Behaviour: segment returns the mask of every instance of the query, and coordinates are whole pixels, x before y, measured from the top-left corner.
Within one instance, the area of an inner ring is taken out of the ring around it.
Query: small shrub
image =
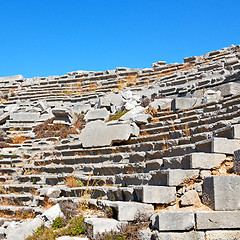
[[[63,218],[61,217],[57,217],[53,222],[52,227],[53,229],[62,228],[64,225],[65,227],[65,222]]]

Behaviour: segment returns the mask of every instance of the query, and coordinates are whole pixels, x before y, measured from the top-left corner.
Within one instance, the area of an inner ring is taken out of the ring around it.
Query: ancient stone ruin
[[[138,240],[158,239],[201,240],[226,239],[240,239],[240,46],[232,46],[208,53],[202,56],[185,58],[183,63],[167,64],[161,61],[152,64],[152,68],[140,69],[118,68],[104,72],[78,71],[61,76],[26,78],[20,75],[0,78],[1,97],[0,114],[0,142],[1,146],[0,159],[0,191],[0,239],[24,239],[44,223],[48,228],[57,216],[64,216],[64,206],[86,204],[90,212],[84,213],[86,224],[92,228],[91,235],[76,238],[62,237],[57,239],[97,239],[104,232],[117,231],[128,223],[148,223],[138,231]],[[112,214],[108,218],[97,213],[106,210]]]

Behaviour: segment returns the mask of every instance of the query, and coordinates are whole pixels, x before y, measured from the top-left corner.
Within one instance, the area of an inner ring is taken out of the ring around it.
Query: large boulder
[[[139,129],[135,123],[125,123],[117,122],[105,124],[103,121],[97,120],[98,121],[93,121],[86,124],[85,128],[82,131],[79,138],[84,148],[93,147],[105,146],[109,146],[113,143],[115,142],[119,142],[128,140],[132,136],[138,136],[139,134]]]
[[[109,118],[110,114],[110,112],[105,108],[101,108],[103,109],[95,109],[89,110],[85,116],[84,115],[84,120],[87,122],[98,120],[102,120],[105,121]]]

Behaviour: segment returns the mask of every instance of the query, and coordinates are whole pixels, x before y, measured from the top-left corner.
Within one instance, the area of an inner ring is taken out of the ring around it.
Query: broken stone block
[[[150,105],[150,107],[151,107],[158,110],[171,109],[171,104],[173,99],[169,98],[164,98],[166,99],[156,99],[148,105]]]
[[[133,121],[137,124],[147,124],[149,119],[151,119],[151,115],[150,114],[146,114],[142,113],[143,114],[138,114],[133,117],[132,116],[132,121]]]
[[[172,110],[184,110],[192,108],[198,105],[199,103],[200,105],[201,99],[197,98],[175,98],[174,100],[173,98],[172,104],[171,106]]]
[[[144,220],[148,220],[150,217],[154,212],[154,206],[150,204],[141,203],[133,202],[111,202],[110,204],[110,208],[111,206],[117,214],[117,217],[118,221],[125,221]]]
[[[125,100],[129,100],[132,99],[132,91],[131,90],[127,90],[129,91],[122,92],[122,96]]]
[[[206,103],[208,103],[214,101],[219,101],[217,100],[221,99],[221,93],[220,91],[208,90],[204,92],[203,102]]]
[[[195,213],[196,217],[196,226],[197,230],[202,230],[227,229],[239,229],[240,227],[240,211],[198,211]]]
[[[134,108],[123,115],[119,120],[124,121],[130,120],[131,119],[138,114],[143,113],[144,113],[144,108],[140,106],[138,106]]]
[[[88,224],[92,226],[93,228],[93,236],[94,238],[99,234],[106,232],[117,231],[119,231],[119,227],[121,226],[120,222],[114,219],[102,218],[87,218],[83,221]]]
[[[53,110],[52,108],[52,113],[55,117],[53,123],[68,124],[70,124],[74,122],[75,118],[75,117],[71,110],[67,108],[54,108]]]
[[[152,234],[150,230],[141,230],[140,232],[139,230],[138,236],[138,240],[151,240],[151,238]]]
[[[91,105],[89,104],[75,104],[73,107],[73,112],[77,114],[81,114],[86,112],[91,109]]]
[[[82,131],[80,135],[79,139],[82,143],[83,147],[91,147],[108,146],[112,145],[112,143],[116,142],[127,141],[132,136],[138,136],[139,134],[139,129],[135,123],[124,123],[118,122],[105,124],[103,121],[97,120],[98,121],[94,121],[87,123],[85,127]]]
[[[236,150],[235,152],[234,150],[234,156],[233,160],[234,166],[234,171],[235,173],[240,175],[240,150]]]
[[[110,116],[110,112],[105,108],[101,108],[103,109],[95,109],[89,110],[85,116],[84,115],[84,120],[87,122],[98,120],[106,121],[109,117]]]
[[[180,202],[181,206],[189,206],[196,205],[201,203],[201,201],[198,194],[196,190],[191,190],[187,192],[180,198]]]
[[[134,189],[137,196],[138,200],[144,203],[149,203],[164,204],[168,204],[176,200],[176,189],[175,187],[155,186],[141,186],[134,188]]]
[[[37,217],[33,219],[28,219],[23,221],[17,222],[11,222],[8,226],[5,233],[8,240],[22,240],[26,239],[26,237],[30,235],[40,227],[44,222],[43,220]]]
[[[194,217],[194,213],[189,211],[182,211],[164,210],[160,210],[149,219],[152,221],[152,225],[153,229],[155,229],[159,231],[188,231],[194,228],[195,222]]]
[[[197,153],[192,153],[190,156],[190,168],[199,169],[211,169],[217,167],[226,159],[226,155],[224,154],[211,153],[195,152]]]
[[[208,206],[214,210],[239,210],[240,208],[240,194],[239,196],[240,188],[240,176],[232,175],[219,176],[215,175],[215,176],[206,177],[204,180],[203,186],[202,199],[203,203]]]
[[[46,196],[50,198],[58,198],[60,196],[61,190],[59,188],[53,187],[45,187],[47,188],[42,188],[38,191],[40,191],[40,196]]]
[[[45,222],[45,226],[47,227],[51,227],[52,224],[54,220],[58,217],[63,217],[64,215],[61,210],[59,204],[57,204],[55,205],[49,209],[44,212],[41,216],[42,220],[43,218]]]

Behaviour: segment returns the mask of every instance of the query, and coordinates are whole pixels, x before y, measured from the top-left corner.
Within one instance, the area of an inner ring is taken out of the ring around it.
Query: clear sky
[[[60,75],[77,70],[87,70],[102,71],[119,67],[142,68],[151,67],[151,63],[162,60],[167,61],[167,63],[182,62],[184,57],[201,55],[227,46],[240,44],[240,0],[234,0],[98,0],[0,0],[0,76],[5,76],[21,74],[25,77]]]

